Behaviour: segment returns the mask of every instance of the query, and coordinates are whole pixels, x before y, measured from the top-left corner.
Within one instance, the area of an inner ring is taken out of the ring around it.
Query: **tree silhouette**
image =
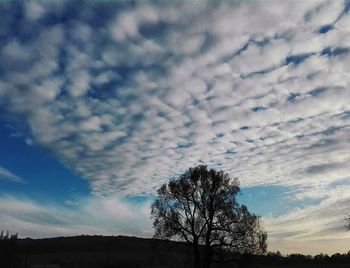
[[[155,238],[183,241],[192,244],[195,268],[205,267],[206,268],[211,267],[212,262],[224,262],[229,261],[227,252],[232,253],[258,253],[265,252],[267,247],[266,241],[267,235],[263,230],[258,216],[248,211],[247,207],[238,203],[236,197],[240,190],[238,178],[232,179],[222,171],[208,170],[206,165],[201,165],[189,169],[177,179],[161,186],[158,191],[158,195],[152,206],[152,211],[153,225],[155,229]]]
[[[347,223],[345,226],[349,231],[350,229],[350,215],[348,215],[346,219],[345,217],[345,219]]]

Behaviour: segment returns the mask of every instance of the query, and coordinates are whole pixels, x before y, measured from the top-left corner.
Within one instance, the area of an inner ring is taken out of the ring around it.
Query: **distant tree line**
[[[337,253],[330,255],[321,253],[313,256],[311,255],[305,255],[297,253],[289,254],[284,256],[278,251],[276,252],[268,252],[265,256],[249,255],[245,255],[244,258],[245,267],[269,267],[270,265],[274,267],[306,267],[310,268],[315,267],[320,267],[324,268],[331,267],[338,267],[336,268],[345,267],[350,267],[350,252],[342,254],[341,253]]]

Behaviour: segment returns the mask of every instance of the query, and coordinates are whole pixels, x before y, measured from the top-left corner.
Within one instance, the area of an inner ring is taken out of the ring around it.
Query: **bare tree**
[[[228,261],[226,253],[261,253],[266,251],[267,245],[266,243],[267,235],[263,230],[258,216],[248,211],[247,207],[238,203],[236,197],[240,190],[238,178],[232,179],[222,171],[208,170],[206,165],[200,165],[189,169],[177,179],[161,186],[158,191],[158,195],[152,206],[152,211],[153,225],[155,229],[155,238],[183,241],[192,244],[195,268],[203,267],[207,268],[211,267],[212,262],[224,262]],[[204,254],[200,254],[202,249]]]
[[[345,219],[347,223],[345,226],[349,231],[350,229],[350,214],[349,217],[348,215],[346,219],[345,217]]]

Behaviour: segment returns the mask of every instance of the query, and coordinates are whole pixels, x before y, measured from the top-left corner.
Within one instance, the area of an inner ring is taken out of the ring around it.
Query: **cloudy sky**
[[[299,252],[308,254],[346,252],[350,249],[350,233],[344,229],[344,219],[350,210],[350,1],[300,1],[288,1],[65,1],[1,1],[0,9],[0,229],[18,232],[21,237],[45,237],[87,234],[121,234],[148,237],[152,235],[149,207],[156,190],[160,185],[177,176],[191,166],[203,163],[239,178],[242,187],[241,202],[247,204],[250,210],[262,216],[269,235],[269,250],[285,253]]]

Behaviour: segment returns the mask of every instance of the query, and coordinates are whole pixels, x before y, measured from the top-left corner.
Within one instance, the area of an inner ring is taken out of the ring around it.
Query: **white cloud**
[[[344,8],[344,2],[340,1],[325,1],[323,2],[324,3],[320,2],[319,3],[315,9],[308,12],[306,18],[309,22],[311,24],[317,26],[321,26],[334,23],[339,16],[342,12]]]
[[[25,181],[25,180],[18,176],[13,173],[7,169],[3,167],[0,166],[0,180],[5,180],[20,183],[24,183]]]
[[[26,198],[17,198],[9,196],[0,196],[0,212],[1,228],[8,230],[14,233],[18,232],[20,237],[25,237],[29,236],[35,238],[74,235],[89,234],[93,235],[97,234],[110,235],[136,235],[144,237],[151,237],[150,203],[135,204],[116,198],[97,198],[77,200],[70,200],[66,202],[66,206],[57,204],[42,203]]]
[[[202,161],[213,167],[220,167],[233,176],[239,177],[243,186],[266,185],[280,185],[308,190],[308,195],[298,193],[297,198],[306,199],[312,196],[328,198],[323,189],[350,176],[349,137],[350,118],[349,63],[349,33],[346,29],[349,15],[343,12],[346,3],[339,1],[309,1],[233,2],[226,1],[213,4],[209,2],[193,3],[168,3],[156,6],[150,3],[122,7],[110,2],[106,16],[95,16],[89,3],[70,20],[50,25],[37,22],[45,18],[47,9],[57,10],[61,15],[65,13],[65,4],[43,6],[43,13],[38,12],[37,6],[28,11],[28,26],[14,38],[2,43],[0,52],[3,60],[0,64],[0,106],[7,112],[29,126],[34,144],[48,148],[56,157],[87,179],[95,196],[150,194],[169,178]],[[115,203],[106,201],[98,205],[107,209]],[[321,33],[319,28],[332,23],[328,31]],[[337,210],[337,217],[342,219],[344,211]],[[309,224],[322,226],[321,221]],[[297,220],[298,214],[289,214]],[[306,239],[319,234],[311,233]],[[30,26],[36,27],[33,33]]]
[[[42,6],[37,2],[27,2],[25,8],[26,6],[26,15],[29,20],[37,20],[41,18],[45,13],[45,8]]]
[[[303,249],[303,253],[310,254],[317,254],[321,252],[333,253],[340,252],[345,252],[347,247],[344,247],[344,243],[350,238],[350,234],[346,232],[344,226],[346,223],[345,218],[349,212],[348,210],[350,201],[348,192],[349,190],[349,185],[340,185],[333,188],[326,188],[322,191],[322,197],[327,196],[320,204],[316,205],[307,206],[303,208],[295,209],[283,215],[276,218],[264,218],[265,225],[269,233],[269,237],[271,250],[281,250],[288,253],[300,252],[300,249]],[[329,248],[330,243],[333,247]],[[328,244],[328,248],[324,244]]]

